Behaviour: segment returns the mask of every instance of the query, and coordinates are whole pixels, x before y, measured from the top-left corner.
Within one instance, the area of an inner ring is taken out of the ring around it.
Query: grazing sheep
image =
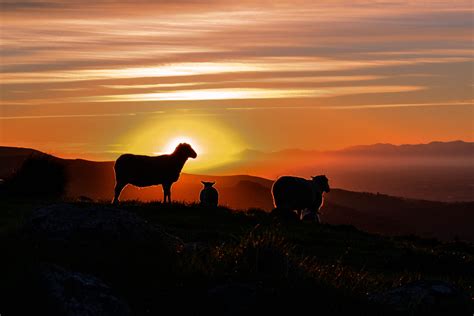
[[[323,175],[319,175],[309,180],[297,177],[287,176],[281,177],[275,181],[272,187],[272,193],[275,206],[277,210],[280,209],[286,210],[291,212],[296,211],[301,219],[319,222],[318,212],[323,203],[323,192],[329,192],[330,190],[327,177]]]
[[[201,182],[204,186],[204,187],[200,193],[200,202],[201,206],[212,207],[217,207],[218,203],[218,191],[212,186],[216,183],[214,182],[209,182],[201,181]]]
[[[121,192],[128,183],[139,187],[143,187],[162,184],[164,193],[164,202],[171,202],[171,185],[178,180],[181,171],[188,158],[196,158],[197,154],[188,143],[180,143],[172,154],[156,156],[147,156],[128,154],[121,155],[114,164],[116,182],[113,203],[117,203]]]

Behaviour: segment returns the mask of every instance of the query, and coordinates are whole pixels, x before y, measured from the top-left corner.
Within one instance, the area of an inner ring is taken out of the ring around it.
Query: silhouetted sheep
[[[272,187],[272,193],[275,206],[277,210],[297,211],[299,215],[300,219],[310,220],[319,222],[318,212],[323,203],[323,192],[329,192],[330,190],[327,177],[323,175],[319,175],[309,180],[303,178],[288,176],[281,177],[275,181]]]
[[[204,187],[200,193],[200,202],[201,206],[212,207],[217,207],[218,203],[218,191],[212,186],[216,183],[214,182],[209,182],[201,181],[204,186]]]
[[[113,203],[117,203],[121,192],[128,183],[139,187],[143,187],[162,184],[164,193],[164,202],[171,202],[171,185],[178,180],[182,169],[188,158],[196,158],[197,154],[188,143],[181,143],[176,147],[175,151],[171,154],[156,156],[148,156],[128,154],[121,155],[114,164],[116,183]]]

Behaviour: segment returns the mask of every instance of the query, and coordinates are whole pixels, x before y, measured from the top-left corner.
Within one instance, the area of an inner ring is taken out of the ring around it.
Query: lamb
[[[276,210],[296,211],[300,219],[315,221],[319,223],[319,210],[323,203],[323,192],[330,192],[330,189],[328,179],[325,175],[319,175],[309,180],[302,178],[290,176],[283,176],[276,180],[272,187],[272,192],[274,203]]]
[[[209,182],[201,181],[201,182],[204,186],[204,187],[200,193],[200,204],[201,206],[210,207],[217,207],[218,203],[218,191],[212,186],[216,183],[214,182]]]
[[[186,143],[181,143],[176,147],[175,151],[171,154],[156,156],[148,156],[128,154],[121,155],[116,161],[114,166],[116,182],[114,199],[112,203],[117,203],[121,192],[127,184],[131,184],[135,186],[142,187],[157,185],[162,185],[164,193],[164,203],[168,202],[171,203],[171,185],[178,180],[182,169],[188,158],[196,159],[197,155],[190,145]]]

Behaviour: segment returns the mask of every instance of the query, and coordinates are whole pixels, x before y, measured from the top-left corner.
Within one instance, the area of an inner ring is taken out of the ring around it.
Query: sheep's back
[[[288,207],[296,209],[300,209],[308,207],[312,204],[312,193],[310,181],[302,178],[296,177],[284,176],[275,181],[272,187],[272,193],[274,200],[275,207]]]
[[[125,154],[118,158],[114,166],[117,181],[124,182],[139,186],[146,186],[160,184],[166,181],[174,180],[177,177],[170,166],[169,158],[165,156],[153,157],[141,155]]]

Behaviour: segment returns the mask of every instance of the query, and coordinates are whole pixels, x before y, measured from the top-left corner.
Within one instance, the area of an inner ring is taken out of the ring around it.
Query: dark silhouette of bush
[[[64,195],[68,179],[65,165],[58,159],[52,156],[44,154],[31,154],[23,163],[12,175],[5,180],[2,186],[2,193],[12,197],[33,198],[45,198],[50,199],[58,198]]]

